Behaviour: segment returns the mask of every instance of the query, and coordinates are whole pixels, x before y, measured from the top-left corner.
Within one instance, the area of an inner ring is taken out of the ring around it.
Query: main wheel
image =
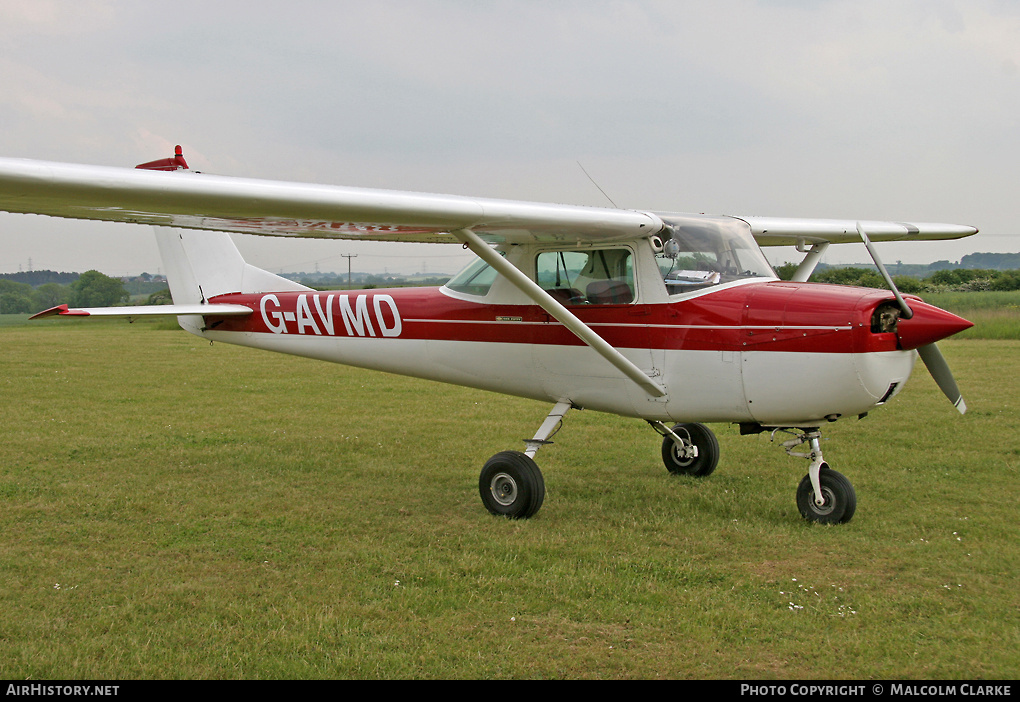
[[[682,438],[689,439],[698,450],[698,457],[684,457],[681,452],[683,447],[678,446],[673,438],[665,435],[662,445],[662,457],[664,465],[670,473],[703,477],[710,475],[717,466],[720,452],[718,442],[713,432],[705,424],[695,423],[678,424],[673,427],[673,432]]]
[[[543,502],[545,493],[544,479],[536,463],[525,454],[517,451],[504,451],[495,455],[487,461],[481,472],[479,480],[479,490],[483,504],[490,513],[515,519],[532,517],[539,510]]]
[[[850,481],[842,474],[831,469],[823,462],[819,476],[821,491],[824,501],[821,506],[816,503],[812,485],[808,474],[803,478],[797,490],[797,505],[802,516],[809,521],[828,524],[836,524],[849,522],[853,516],[856,508],[856,494]]]

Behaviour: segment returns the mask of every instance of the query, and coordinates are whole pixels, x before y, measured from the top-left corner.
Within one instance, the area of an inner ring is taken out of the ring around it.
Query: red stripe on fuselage
[[[568,308],[614,347],[680,350],[748,350],[835,353],[890,351],[898,348],[895,333],[877,334],[870,330],[871,315],[878,304],[892,297],[885,291],[807,283],[770,282],[728,288],[665,304],[575,305]],[[206,327],[226,331],[315,336],[417,339],[577,346],[583,343],[537,305],[498,305],[459,300],[443,293],[437,288],[399,288],[370,290],[221,295],[210,302],[240,304],[253,308],[254,314],[243,318],[206,316]]]

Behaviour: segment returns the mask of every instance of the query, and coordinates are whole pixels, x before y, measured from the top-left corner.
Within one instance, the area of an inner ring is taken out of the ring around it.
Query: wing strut
[[[489,246],[471,230],[466,228],[450,232],[473,252],[491,266],[554,318],[653,397],[664,397],[667,393],[663,387],[649,377],[639,368],[549,294],[517,268]]]
[[[829,242],[825,241],[813,244],[805,257],[792,276],[791,281],[796,282],[807,282],[815,269],[821,257],[829,246]],[[807,242],[802,242],[797,245],[797,250],[802,253],[806,252],[803,249]]]

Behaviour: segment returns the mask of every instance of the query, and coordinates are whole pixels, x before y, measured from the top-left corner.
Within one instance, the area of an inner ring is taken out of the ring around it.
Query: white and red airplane
[[[500,451],[481,470],[479,489],[484,506],[494,514],[526,519],[540,510],[546,489],[534,457],[573,407],[644,419],[662,436],[662,458],[669,472],[707,477],[719,462],[718,441],[704,423],[738,423],[742,433],[787,432],[786,452],[811,460],[797,491],[798,509],[807,520],[829,523],[849,522],[857,506],[853,486],[822,459],[819,428],[830,421],[864,415],[898,394],[919,355],[961,414],[966,406],[935,342],[969,327],[972,323],[896,290],[870,242],[955,239],[977,233],[971,226],[659,213],[222,177],[190,171],[178,147],[174,157],[126,169],[0,158],[0,211],[153,224],[174,301],[171,306],[68,309],[66,305],[36,315],[176,315],[182,328],[203,338],[543,400],[554,406],[524,451]],[[227,232],[279,236],[388,241],[461,243],[478,258],[442,287],[318,292],[245,263]],[[828,244],[864,241],[892,291],[805,283]],[[790,244],[806,255],[790,282],[779,281],[759,247]]]

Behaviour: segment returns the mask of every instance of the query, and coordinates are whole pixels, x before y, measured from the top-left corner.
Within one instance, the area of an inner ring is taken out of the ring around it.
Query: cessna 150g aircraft
[[[786,452],[809,459],[808,471],[796,491],[800,513],[811,522],[840,523],[852,519],[857,500],[850,482],[824,462],[819,427],[842,418],[862,416],[898,394],[919,356],[961,414],[966,407],[935,342],[971,326],[970,322],[897,291],[870,242],[953,239],[976,234],[977,228],[959,225],[695,215],[560,205],[222,177],[190,171],[178,146],[174,157],[126,169],[0,158],[0,210],[154,225],[174,303],[170,306],[70,309],[65,305],[36,315],[113,316],[176,315],[183,329],[204,338],[542,400],[554,406],[523,451],[502,451],[485,463],[478,482],[482,501],[491,513],[520,519],[535,515],[545,498],[544,479],[533,458],[573,407],[644,419],[662,436],[662,458],[669,472],[707,477],[720,459],[718,441],[704,423],[738,423],[742,433],[787,432]],[[389,241],[461,243],[478,257],[443,287],[318,292],[245,263],[227,232],[279,236]],[[892,291],[806,283],[829,244],[864,241]],[[806,255],[790,282],[779,281],[759,246],[792,245]]]

